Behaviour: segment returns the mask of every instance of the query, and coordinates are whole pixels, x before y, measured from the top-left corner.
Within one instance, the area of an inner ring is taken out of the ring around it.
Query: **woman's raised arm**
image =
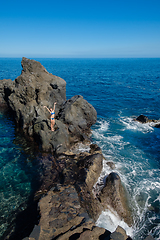
[[[44,108],[46,108],[51,114],[51,112],[45,105]]]
[[[57,103],[56,101],[54,104],[53,110],[55,113],[55,106]]]

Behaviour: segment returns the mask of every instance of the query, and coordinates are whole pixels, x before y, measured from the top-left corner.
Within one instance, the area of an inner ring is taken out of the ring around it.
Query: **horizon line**
[[[23,57],[30,59],[35,59],[33,58],[37,59],[40,58],[40,59],[44,58],[42,59],[159,59],[160,57],[160,56],[158,57],[46,57],[48,56],[44,57],[38,56],[39,57],[34,56],[36,57],[25,57],[26,56],[20,57],[11,57],[7,56],[3,57],[0,56],[0,59],[6,59],[4,58],[10,59],[8,58],[13,59],[22,59]]]

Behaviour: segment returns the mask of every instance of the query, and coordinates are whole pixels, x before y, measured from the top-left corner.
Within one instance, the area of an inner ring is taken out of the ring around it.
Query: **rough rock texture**
[[[118,226],[116,230],[112,234],[108,231],[103,228],[97,227],[84,208],[80,204],[80,197],[78,195],[74,186],[68,185],[67,186],[58,184],[56,189],[54,188],[47,192],[46,196],[45,196],[39,201],[39,205],[41,216],[39,224],[35,226],[32,232],[28,238],[22,240],[46,240],[51,239],[68,240],[72,239],[77,240],[110,240],[108,239],[117,240],[132,240],[128,235],[127,237],[125,230]]]
[[[112,170],[115,169],[115,164],[112,162],[110,161],[106,163]]]
[[[130,239],[131,240],[131,238],[127,236],[125,230],[119,226],[118,226],[116,230],[115,229],[115,233],[114,231],[110,236],[110,239],[113,240],[129,240]]]
[[[58,119],[62,121],[70,126],[69,129],[72,133],[76,133],[82,129],[82,130],[86,132],[89,128],[90,127],[95,123],[97,118],[95,109],[93,109],[92,105],[88,104],[86,100],[84,100],[82,96],[74,96],[64,104],[62,108],[60,110],[58,115]],[[78,126],[78,130],[74,128]],[[92,115],[92,116],[90,115],[91,113]]]
[[[63,182],[64,185],[59,184],[53,188],[47,195],[56,195],[56,199],[54,196],[54,204],[59,207],[56,211],[59,215],[55,215],[56,219],[52,219],[54,224],[50,226],[49,223],[50,222],[49,218],[54,217],[47,214],[46,216],[46,203],[49,202],[52,207],[50,198],[46,201],[47,197],[43,197],[40,201],[40,205],[43,201],[43,210],[41,210],[41,214],[40,225],[42,229],[46,229],[46,231],[42,231],[45,236],[43,235],[42,239],[48,239],[48,233],[53,234],[53,231],[56,235],[51,239],[72,239],[110,239],[109,234],[105,229],[96,227],[93,220],[97,219],[102,210],[108,207],[108,202],[102,201],[100,202],[95,196],[93,192],[93,186],[97,180],[101,172],[102,168],[102,164],[103,156],[98,146],[93,143],[90,147],[90,152],[86,152],[75,154],[72,152],[67,152],[60,155],[56,161],[57,161]],[[115,178],[114,181],[110,184],[109,188],[112,188],[113,191],[117,191],[112,198],[110,193],[107,192],[110,199],[110,204],[116,204],[118,205],[117,209],[122,212],[124,212],[127,214],[126,218],[131,218],[128,212],[126,213],[127,207],[123,205],[124,203],[125,195],[123,195],[121,183],[115,183]],[[71,216],[75,207],[76,209],[76,203],[79,204],[79,212],[83,211],[85,218],[81,223],[80,220],[79,215],[76,215],[76,218],[68,223],[67,216],[61,213],[69,214]],[[112,236],[112,239],[117,239],[129,239],[124,230],[119,227]],[[78,196],[78,200],[73,203],[72,197]],[[88,222],[87,218],[91,218],[92,224],[88,226]],[[68,211],[62,209],[65,208],[65,204],[69,204],[71,207],[67,207]],[[52,229],[54,225],[58,223],[56,231]],[[120,195],[119,191],[121,191],[121,199],[118,199],[119,195]],[[52,212],[55,214],[55,208]],[[68,195],[66,197],[66,191]],[[74,230],[71,231],[72,227]],[[118,177],[116,175],[116,180]],[[102,200],[102,197],[99,198]],[[63,216],[63,219],[60,217]],[[72,186],[69,184],[73,184]],[[43,188],[42,194],[44,190]]]
[[[114,209],[123,220],[124,218],[124,221],[130,225],[131,225],[132,222],[131,213],[129,210],[128,205],[126,201],[126,193],[120,179],[119,175],[116,173],[113,172],[109,174],[109,175],[106,179],[106,184],[101,193],[99,196],[104,209],[108,207],[109,208]]]
[[[148,117],[144,116],[145,115],[141,115],[137,117],[136,120],[142,123],[146,123],[150,121],[149,120]]]
[[[149,118],[141,114],[141,115],[136,118],[135,120],[140,122],[143,123],[150,123],[151,125],[152,126],[158,128],[160,128],[160,120],[149,119]]]
[[[42,195],[49,189],[54,186],[56,182],[67,185],[67,184],[71,184],[75,186],[81,200],[81,204],[95,221],[97,219],[102,211],[102,207],[99,201],[95,196],[93,192],[93,186],[97,180],[102,170],[103,164],[103,156],[101,152],[94,150],[96,151],[91,150],[92,153],[86,152],[75,154],[72,152],[68,152],[61,154],[57,157],[51,155],[49,161],[43,156],[40,161],[46,166],[42,178],[43,183],[40,188],[36,195],[36,199],[40,195]],[[91,146],[92,149],[92,143]]]
[[[36,142],[43,151],[53,151],[57,153],[61,153],[69,149],[74,144],[79,141],[82,141],[88,138],[90,131],[90,127],[96,122],[97,116],[96,110],[81,96],[75,96],[66,102],[66,82],[62,79],[47,72],[47,71],[39,62],[25,58],[23,58],[21,63],[23,68],[21,75],[14,81],[6,80],[1,81],[0,90],[0,98],[5,105],[5,101],[11,110],[12,110],[17,127],[23,130],[24,133]],[[55,124],[56,131],[52,132],[50,128],[50,114],[43,106],[47,106],[48,108],[53,107],[54,102],[57,102],[56,109],[56,126]]]
[[[13,84],[13,81],[10,79],[2,79],[4,80],[0,80],[0,108],[3,109],[1,108],[6,108],[8,107],[7,102],[6,96],[10,94],[10,90],[8,89],[12,88]]]
[[[99,201],[95,196],[93,190],[93,186],[96,182],[102,170],[102,165],[103,155],[99,153],[96,154],[92,155],[91,156],[81,160],[78,163],[79,169],[79,173],[77,181],[75,186],[76,186],[77,191],[79,194],[81,199],[81,203],[84,208],[88,211],[93,219],[96,221],[103,209]]]
[[[51,189],[47,194],[47,195],[40,200],[39,203],[41,218],[38,226],[35,226],[32,233],[30,234],[29,239],[45,240],[54,239],[64,240],[75,239],[99,239],[100,236],[102,240],[106,238],[103,237],[109,236],[110,232],[102,228],[96,227],[93,221],[89,216],[85,209],[80,206],[79,198],[74,186],[69,185],[67,186],[61,186],[60,184],[56,192],[55,189]]]

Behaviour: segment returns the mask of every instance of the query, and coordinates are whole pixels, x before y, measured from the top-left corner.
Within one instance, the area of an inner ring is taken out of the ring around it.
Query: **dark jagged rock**
[[[88,212],[93,219],[97,220],[102,211],[102,207],[99,201],[94,194],[93,189],[94,184],[97,182],[98,178],[99,177],[102,170],[102,165],[103,155],[99,153],[95,153],[83,159],[78,162],[79,170],[78,178],[76,184],[76,189],[81,199],[81,203]]]
[[[131,225],[132,221],[131,213],[129,210],[128,205],[126,201],[126,193],[124,188],[121,182],[119,175],[117,173],[111,172],[106,179],[106,183],[99,196],[102,204],[104,208],[105,209],[109,207],[110,207],[116,211],[121,218],[121,219],[125,219],[123,220],[130,225]]]
[[[90,152],[91,154],[97,152],[98,153],[102,153],[101,148],[96,144],[91,144],[90,147]]]
[[[0,107],[1,109],[6,108],[8,108],[7,101],[7,99],[8,101],[7,96],[11,94],[10,93],[11,90],[9,89],[12,89],[13,83],[14,82],[10,79],[2,79],[4,80],[0,80]]]
[[[76,133],[81,130],[85,131],[89,129],[96,121],[97,117],[96,116],[96,111],[97,110],[93,109],[92,105],[88,104],[86,100],[84,100],[82,96],[78,95],[71,98],[71,99],[66,102],[60,110],[58,115],[58,119],[62,120],[65,124],[67,124],[71,126],[69,130],[73,133]],[[74,129],[77,128],[78,128],[78,130]],[[91,114],[92,112],[92,116],[91,118]]]
[[[111,232],[110,239],[113,240],[130,240],[132,239],[128,236],[126,234],[125,230],[119,226],[118,226],[116,230],[112,233]]]
[[[42,184],[40,189],[37,193],[37,197],[36,198],[44,193],[53,186],[56,182],[67,185],[67,184],[71,184],[75,186],[81,200],[81,204],[87,211],[90,216],[96,221],[102,211],[102,207],[98,199],[97,199],[92,191],[93,190],[93,186],[96,182],[102,170],[102,166],[103,154],[95,152],[91,154],[86,152],[77,154],[71,154],[71,152],[64,153],[58,156],[58,158],[54,157],[55,156],[50,157],[49,162],[45,157],[45,156],[40,159],[41,162],[44,162],[46,169],[43,174],[42,179],[43,184]]]
[[[160,128],[160,120],[149,119],[149,118],[143,115],[139,115],[141,116],[138,116],[135,120],[140,122],[144,124],[145,123],[150,123],[151,125],[152,126],[158,128]]]
[[[53,188],[39,201],[39,205],[41,216],[41,218],[38,226],[35,227],[29,238],[34,237],[34,239],[42,240],[57,239],[61,240],[78,239],[100,239],[99,237],[104,235],[109,236],[111,233],[102,228],[96,227],[93,220],[89,216],[85,209],[80,206],[79,198],[74,186],[69,185],[67,186],[62,186],[60,185],[57,192]],[[94,238],[85,238],[88,236],[92,237]],[[100,238],[103,239],[105,238]]]
[[[154,127],[159,128],[160,128],[160,123],[158,123],[154,125]]]
[[[137,117],[136,120],[142,123],[146,123],[150,121],[149,120],[148,117],[144,116],[145,115],[141,115]]]
[[[10,109],[12,110],[17,127],[23,130],[24,133],[35,141],[43,151],[53,151],[57,153],[61,153],[69,149],[74,144],[77,142],[88,138],[90,131],[90,127],[96,122],[97,116],[96,110],[81,96],[75,96],[66,102],[66,82],[62,79],[47,72],[47,71],[39,62],[25,58],[22,58],[22,65],[23,69],[21,75],[14,80],[16,81],[6,80],[1,81],[0,90],[0,98],[3,104],[6,102]],[[56,126],[55,124],[56,131],[52,132],[50,126],[49,113],[44,108],[44,106],[53,107],[54,102],[57,102],[56,109]]]

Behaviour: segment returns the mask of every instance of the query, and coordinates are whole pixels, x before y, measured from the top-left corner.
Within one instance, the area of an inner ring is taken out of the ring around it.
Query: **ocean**
[[[151,119],[160,119],[160,110],[159,106],[160,94],[160,59],[71,59],[35,59],[35,60],[40,61],[47,71],[64,79],[67,83],[66,89],[67,99],[75,95],[81,95],[90,103],[94,106],[97,111],[97,122],[92,128],[92,142],[98,144],[101,148],[105,157],[103,164],[103,169],[99,181],[112,171],[114,171],[118,173],[124,186],[127,189],[129,205],[132,210],[134,222],[130,228],[124,221],[120,220],[116,213],[105,210],[100,216],[96,224],[109,230],[114,231],[118,225],[122,226],[134,240],[143,239],[150,233],[155,239],[160,239],[160,128],[155,128],[149,124],[142,124],[132,120],[141,114],[145,115]],[[15,217],[17,212],[24,209],[36,188],[36,179],[41,172],[41,167],[38,163],[37,158],[24,150],[25,143],[20,141],[20,136],[18,136],[14,126],[13,120],[10,116],[0,113],[0,213],[1,217],[0,224],[0,237],[5,233],[10,226]],[[9,78],[13,80],[21,74],[21,59],[0,58],[0,79]],[[110,161],[114,162],[115,169],[111,170],[106,163]]]

